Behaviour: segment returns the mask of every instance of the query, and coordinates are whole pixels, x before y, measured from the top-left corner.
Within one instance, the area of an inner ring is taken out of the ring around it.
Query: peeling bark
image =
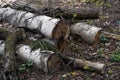
[[[80,35],[81,38],[85,41],[90,44],[98,44],[100,41],[99,37],[101,33],[101,28],[96,28],[98,27],[88,25],[84,23],[76,23],[76,24],[71,26],[70,29],[72,33]]]

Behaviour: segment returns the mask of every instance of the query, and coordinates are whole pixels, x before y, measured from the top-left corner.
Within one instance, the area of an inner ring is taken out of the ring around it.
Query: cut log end
[[[63,21],[59,21],[53,31],[53,35],[52,35],[54,39],[60,39],[62,37],[65,39],[67,39],[69,35],[70,31],[68,24]]]
[[[54,54],[50,56],[48,60],[48,71],[52,73],[53,72],[57,71],[62,68],[62,62],[63,64],[62,60],[58,55]]]
[[[99,30],[96,34],[94,40],[94,42],[93,42],[95,45],[99,43],[101,42],[99,41],[101,41],[99,37],[100,37],[101,33],[101,30]]]
[[[57,47],[60,52],[63,52],[66,45],[66,41],[60,40],[57,42]]]

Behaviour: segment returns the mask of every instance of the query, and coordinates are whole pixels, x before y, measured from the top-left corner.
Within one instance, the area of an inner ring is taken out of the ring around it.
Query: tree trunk
[[[42,33],[43,35],[49,38],[56,39],[58,39],[62,37],[65,39],[67,39],[69,35],[70,29],[69,31],[69,26],[63,21],[60,20],[60,19],[48,17],[49,16],[40,15],[42,16],[37,16],[32,13],[27,12],[23,11],[18,11],[14,9],[12,9],[8,7],[9,8],[1,8],[0,11],[0,19],[2,19],[2,21],[8,22],[12,24],[13,26],[18,27],[22,27],[27,28],[33,30],[35,30]]]
[[[71,32],[76,34],[80,35],[81,38],[85,41],[90,44],[96,44],[100,42],[99,35],[100,37],[101,32],[101,28],[96,28],[98,27],[88,25],[84,23],[76,23],[76,24],[71,26],[70,28]]]

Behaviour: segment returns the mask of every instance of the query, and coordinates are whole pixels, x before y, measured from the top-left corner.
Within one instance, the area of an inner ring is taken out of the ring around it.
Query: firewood
[[[17,46],[17,50],[16,53],[18,54],[19,58],[23,60],[24,61],[28,61],[29,60],[33,61],[33,62],[37,67],[39,69],[43,70],[45,72],[50,72],[51,73],[56,71],[62,67],[62,60],[57,54],[52,51],[46,50],[41,50],[41,48],[35,49],[37,50],[32,51],[29,45],[21,44]],[[4,46],[5,45],[1,46],[0,45],[0,50],[5,49]],[[4,54],[3,52],[2,54]]]
[[[40,48],[36,50],[32,51],[31,50],[30,46],[26,45],[21,45],[23,44],[19,45],[19,47],[17,49],[17,53],[22,59],[27,61],[28,60],[32,60],[38,68],[39,69],[40,69],[46,72],[53,72],[59,69],[60,67],[61,69],[61,65],[62,61],[54,52],[46,50],[40,50]]]
[[[96,26],[91,26],[87,24],[83,23],[76,23],[76,24],[71,26],[70,29],[72,33],[80,35],[81,38],[85,41],[90,44],[96,44],[100,42],[100,38],[99,37],[101,33],[101,28],[95,27]]]
[[[9,8],[0,8],[0,19],[3,21],[11,23],[13,26],[17,27],[21,27],[28,28],[32,30],[35,30],[42,33],[44,36],[52,39],[60,39],[58,38],[63,37],[65,39],[67,39],[69,35],[70,29],[69,31],[69,27],[67,23],[61,20],[56,18],[52,18],[44,15],[38,16],[37,16],[32,13],[24,11],[18,11],[14,9],[12,9],[8,7]]]

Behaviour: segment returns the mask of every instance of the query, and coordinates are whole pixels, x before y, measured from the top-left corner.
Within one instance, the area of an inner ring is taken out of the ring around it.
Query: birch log
[[[46,72],[50,72],[51,73],[56,71],[62,67],[61,64],[62,64],[62,60],[58,57],[59,56],[54,53],[54,52],[46,50],[42,50],[39,48],[33,51],[31,49],[29,45],[28,45],[21,44],[17,46],[17,51],[16,52],[20,58],[21,60],[26,61],[30,60],[34,62],[34,63],[37,67],[37,68],[42,70]],[[0,50],[1,53],[0,54],[4,55],[4,52],[3,54],[5,47],[5,42],[4,44],[1,40],[2,44],[1,43],[0,47],[1,52]]]
[[[18,27],[22,27],[27,28],[33,30],[35,30],[42,33],[45,36],[49,38],[58,39],[63,36],[65,40],[66,39],[67,39],[69,35],[70,29],[69,31],[69,26],[65,22],[61,20],[56,18],[52,18],[44,15],[38,16],[34,15],[33,13],[22,11],[18,11],[14,9],[12,9],[8,7],[9,8],[0,8],[0,20],[2,20],[2,21],[11,23],[13,26]]]
[[[101,28],[96,28],[98,27],[88,25],[84,23],[76,23],[76,24],[71,26],[70,28],[71,32],[76,34],[80,35],[81,38],[85,41],[90,44],[96,44],[100,42],[99,35],[100,37],[101,32]]]

